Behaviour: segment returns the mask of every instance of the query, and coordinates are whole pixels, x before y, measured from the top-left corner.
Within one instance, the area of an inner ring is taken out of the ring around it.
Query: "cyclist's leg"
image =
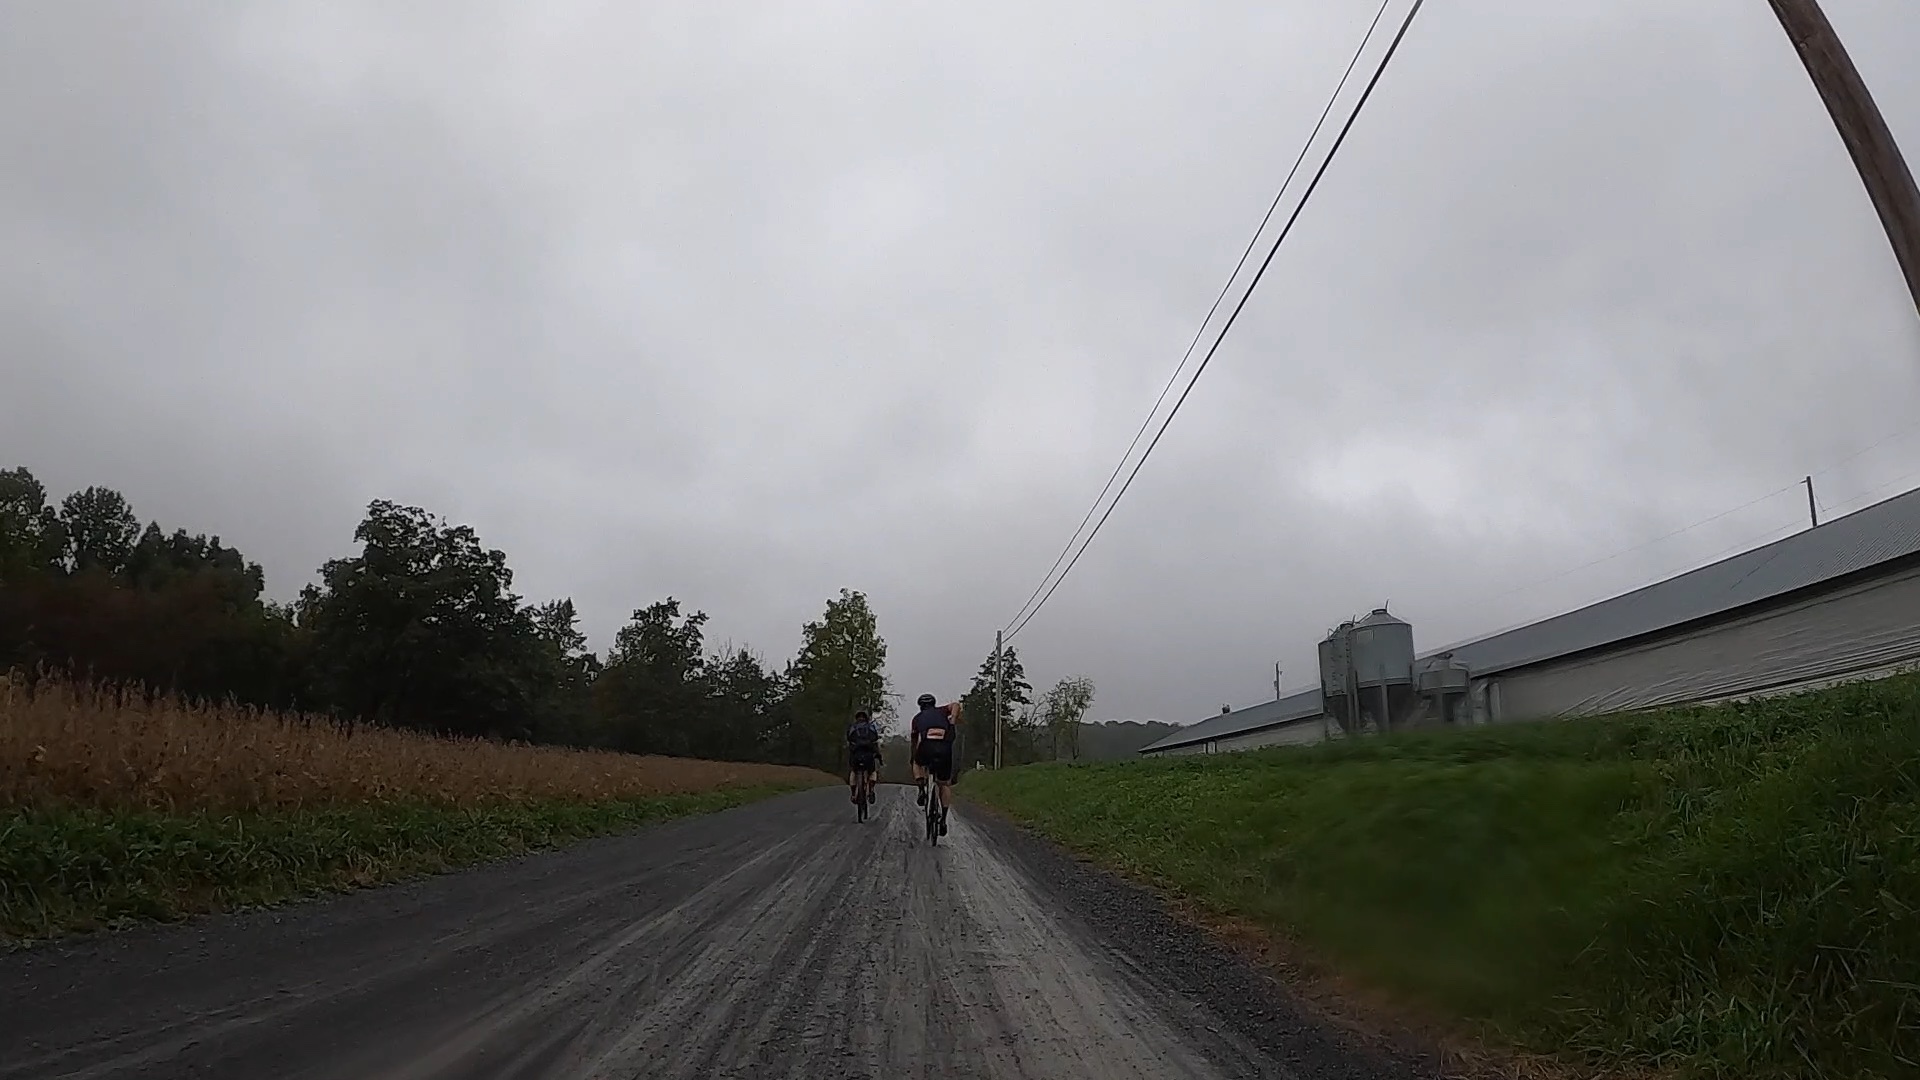
[[[939,809],[939,833],[945,835],[947,828],[947,819],[951,805],[951,786],[955,762],[950,753],[943,756],[935,771],[935,776]]]

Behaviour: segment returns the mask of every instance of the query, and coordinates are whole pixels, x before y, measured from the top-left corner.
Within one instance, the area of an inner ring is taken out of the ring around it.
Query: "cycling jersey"
[[[921,711],[914,717],[911,730],[917,741],[943,741],[951,744],[957,729],[949,710],[944,707],[932,707]]]
[[[951,782],[953,770],[953,746],[958,729],[947,709],[936,707],[921,711],[913,720],[911,729],[915,740],[915,762],[930,773],[937,782]]]
[[[861,720],[850,725],[847,734],[850,762],[855,769],[864,771],[872,769],[879,756],[879,732],[871,721]]]

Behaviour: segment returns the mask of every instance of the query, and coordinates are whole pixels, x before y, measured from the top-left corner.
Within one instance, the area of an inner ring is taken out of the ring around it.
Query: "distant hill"
[[[1080,739],[1080,756],[1082,760],[1095,761],[1129,759],[1135,757],[1137,751],[1179,729],[1179,725],[1156,721],[1102,721],[1082,724]]]

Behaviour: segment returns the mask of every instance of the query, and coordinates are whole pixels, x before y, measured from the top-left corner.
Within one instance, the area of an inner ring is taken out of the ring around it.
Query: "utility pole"
[[[1816,0],[1768,0],[1802,60],[1856,166],[1891,243],[1917,309],[1920,313],[1920,190],[1883,117],[1838,36]]]
[[[1282,671],[1280,663],[1276,663],[1275,671],[1274,688],[1275,700],[1277,701],[1281,698],[1282,676]]]
[[[1002,718],[1003,654],[1003,639],[1004,631],[996,631],[996,641],[994,651],[994,726],[993,767],[996,771],[1002,768],[1003,723]]]
[[[1809,474],[1804,481],[1807,493],[1809,515],[1812,526],[1817,528],[1819,521],[1818,513],[1813,484],[1813,478]]]

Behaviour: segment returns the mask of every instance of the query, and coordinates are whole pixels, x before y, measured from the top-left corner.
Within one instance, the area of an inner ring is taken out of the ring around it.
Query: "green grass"
[[[969,777],[970,795],[1105,863],[1225,914],[1248,918],[1304,946],[1350,977],[1416,1001],[1502,1043],[1598,1065],[1707,1077],[1920,1077],[1920,677],[1909,676],[1760,702],[1621,717],[1371,739],[1313,747],[1087,766],[1035,766]]]
[[[0,939],[42,938],[136,920],[170,920],[196,913],[261,905],[396,881],[561,845],[674,817],[715,811],[795,789],[790,785],[739,788],[611,802],[502,803],[473,808],[418,804],[384,803],[240,814],[168,814],[59,806],[0,810]]]

